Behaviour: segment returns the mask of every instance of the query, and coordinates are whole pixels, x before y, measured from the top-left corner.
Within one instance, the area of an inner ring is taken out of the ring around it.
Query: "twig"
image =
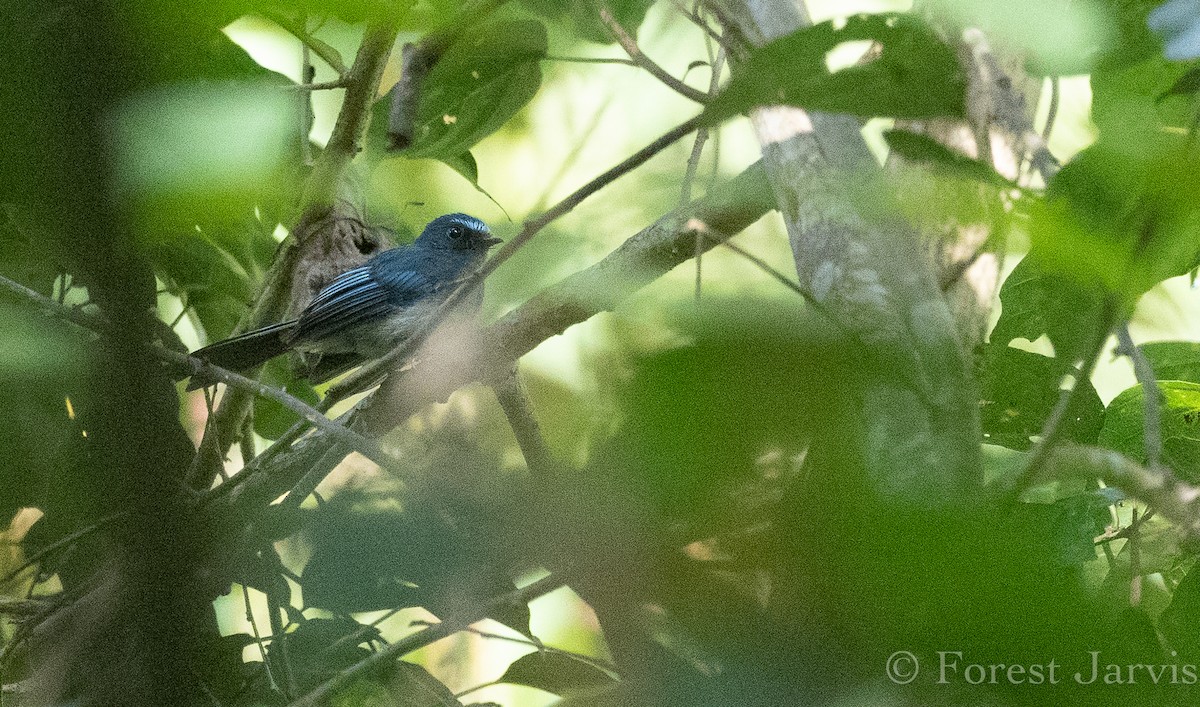
[[[681,189],[680,209],[684,207],[692,201],[692,185],[699,167],[699,162],[710,133],[709,128],[700,128],[696,133],[691,153],[688,160]],[[695,300],[699,300],[701,296],[702,282],[702,274],[703,236],[701,232],[697,231],[694,247],[695,271]],[[710,98],[716,93],[719,83],[724,57],[723,48],[716,55],[710,66],[711,70],[710,83],[708,94]]]
[[[1129,357],[1132,363],[1136,379],[1142,387],[1144,404],[1143,441],[1147,467],[1156,468],[1160,463],[1163,445],[1161,430],[1161,410],[1163,401],[1152,366],[1145,354],[1132,339],[1127,321],[1116,328],[1118,343],[1117,353]]]
[[[357,663],[346,668],[305,695],[291,703],[290,707],[316,707],[346,684],[364,673],[464,629],[503,608],[525,604],[534,599],[549,593],[564,585],[564,580],[558,575],[549,575],[527,586],[496,598],[457,617],[448,619],[410,635],[386,647]]]
[[[631,60],[644,69],[665,85],[690,100],[703,104],[710,100],[710,96],[706,93],[687,85],[672,75],[642,52],[636,41],[614,17],[609,9],[601,6],[599,13],[601,19],[613,37],[629,56]]]
[[[545,483],[553,481],[558,475],[554,472],[556,465],[540,430],[517,366],[514,366],[510,375],[504,377],[498,382],[491,386],[505,414],[524,457],[530,473],[534,480]]]
[[[292,90],[307,92],[345,88],[350,85],[349,79],[336,79],[331,81],[321,82],[311,82],[292,85]]]
[[[1104,302],[1094,335],[1081,366],[1073,376],[1075,381],[1071,389],[1060,394],[1058,402],[1044,425],[1041,437],[1029,453],[1025,464],[1017,476],[1007,498],[1006,507],[1015,507],[1023,494],[1029,487],[1040,472],[1048,457],[1060,440],[1063,430],[1062,424],[1078,393],[1086,388],[1111,331],[1113,306],[1111,302]]]
[[[1098,545],[1105,544],[1121,539],[1128,539],[1133,533],[1138,532],[1139,528],[1144,525],[1151,519],[1155,517],[1155,510],[1150,508],[1139,517],[1134,519],[1130,525],[1119,530],[1115,530],[1110,526],[1106,532],[1100,536],[1094,539],[1094,544]]]
[[[464,631],[488,639],[499,640],[533,647],[543,653],[561,655],[568,657],[614,675],[619,673],[617,666],[609,661],[575,652],[546,645],[540,640],[531,640],[527,638],[518,636],[512,636],[484,631],[473,627],[467,627]]]
[[[1060,97],[1059,76],[1052,76],[1050,79],[1050,95],[1047,116],[1041,135],[1043,142],[1048,143],[1052,131],[1056,120]]]
[[[342,78],[349,72],[339,52],[328,44],[310,34],[302,24],[288,17],[284,13],[261,9],[260,12],[263,17],[273,22],[283,29],[289,32],[320,57]]]
[[[548,61],[554,61],[572,63],[605,64],[615,64],[638,67],[637,63],[630,59],[616,57],[612,58],[604,57],[576,57],[553,55],[544,55],[541,60]]]
[[[1130,606],[1135,608],[1140,605],[1142,594],[1141,561],[1140,547],[1138,533],[1136,529],[1129,535],[1129,545],[1131,565],[1130,595],[1129,600]],[[1135,506],[1132,512],[1131,528],[1136,528],[1138,524],[1138,510]]]
[[[488,276],[549,224],[572,210],[585,199],[617,179],[640,166],[674,142],[696,129],[700,116],[696,116],[673,128],[625,160],[587,183],[540,215],[526,220],[521,231],[507,243],[475,273],[453,291],[442,304],[428,325],[383,357],[360,368],[357,373],[332,386],[327,393],[327,399],[337,401],[371,386],[416,352],[431,332],[458,303],[475,289]]]
[[[262,658],[265,671],[272,689],[276,691],[281,691],[280,685],[274,676],[266,648],[253,613],[247,586],[242,584],[246,617],[252,629],[252,633]]]

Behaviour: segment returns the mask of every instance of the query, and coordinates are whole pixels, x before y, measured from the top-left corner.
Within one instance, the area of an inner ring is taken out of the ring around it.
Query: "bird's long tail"
[[[239,372],[247,371],[257,367],[269,360],[288,351],[291,347],[290,335],[297,321],[293,320],[255,330],[214,343],[195,351],[192,355],[217,366]],[[187,388],[192,390],[209,385],[213,382],[195,375]]]

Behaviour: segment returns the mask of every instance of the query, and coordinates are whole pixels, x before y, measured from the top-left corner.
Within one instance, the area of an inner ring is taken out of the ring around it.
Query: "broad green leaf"
[[[953,51],[919,18],[904,13],[850,16],[841,27],[831,21],[804,28],[753,51],[748,59],[737,69],[727,87],[705,107],[704,124],[712,126],[758,105],[787,104],[814,110],[854,114],[862,117],[889,116],[900,118],[919,118],[963,115],[965,84]],[[882,50],[879,57],[865,64],[848,67],[831,73],[826,66],[826,54],[843,43],[862,40],[876,41]]]
[[[1200,384],[1182,381],[1159,380],[1158,386],[1162,396],[1160,415],[1162,443],[1162,461],[1176,471],[1184,479],[1194,482],[1200,479]],[[1099,443],[1140,462],[1147,460],[1144,442],[1145,393],[1139,384],[1124,391],[1111,401],[1106,412],[1104,426],[1099,436]]]
[[[1200,384],[1200,343],[1179,341],[1171,342],[1154,342],[1140,345],[1139,347],[1148,360],[1156,379],[1183,381]]]
[[[492,23],[475,29],[457,42],[442,56],[423,84],[417,112],[417,123],[412,143],[403,151],[409,157],[431,157],[444,160],[460,159],[472,146],[501,127],[536,94],[542,79],[540,62],[547,52],[546,28],[539,22],[528,20],[512,20]]]
[[[989,165],[951,150],[929,136],[900,129],[884,131],[884,139],[893,152],[914,163],[925,164],[945,172],[951,176],[956,176],[998,186],[1011,187],[1017,186]]]
[[[1052,358],[1002,345],[992,345],[987,348],[981,380],[981,424],[986,442],[1024,451],[1031,446],[1030,437],[1041,434],[1045,421],[1061,396],[1059,385],[1064,376],[1074,371],[1074,367],[1060,359]],[[1074,394],[1072,408],[1063,421],[1063,430],[1069,439],[1086,444],[1095,442],[1104,420],[1104,405],[1090,382],[1085,380],[1076,383],[1081,389]]]
[[[414,511],[402,513],[393,509],[356,509],[357,494],[343,492],[316,511],[308,536],[313,552],[302,574],[305,604],[344,613],[421,606],[443,619],[453,616],[462,608],[515,589],[506,573],[489,554],[486,543],[447,523],[443,517]],[[529,611],[526,605],[505,608],[491,617],[521,632],[529,633]]]
[[[1039,75],[1075,75],[1088,73],[1104,52],[1116,42],[1116,17],[1111,4],[1100,0],[1083,0],[1079,2],[1047,2],[1043,0],[933,0],[921,9],[942,22],[942,26],[975,27],[983,31],[993,46],[1002,46],[1014,55],[1025,57],[1026,69]]]
[[[256,433],[267,439],[279,439],[298,419],[297,414],[272,400],[260,398],[255,402],[254,413],[254,425]],[[319,402],[319,398],[312,386],[305,381],[296,378],[284,357],[279,357],[267,363],[263,370],[261,380],[268,385],[283,389],[291,395],[315,407]]]
[[[289,669],[298,688],[306,691],[327,680],[346,668],[370,656],[371,652],[361,645],[379,638],[378,630],[345,617],[307,619],[294,630],[284,635],[283,641],[272,641],[266,657],[276,676],[286,675]],[[361,637],[353,638],[360,631],[364,631]],[[286,647],[286,658],[283,652],[280,647]]]
[[[521,0],[521,4],[533,12],[549,21],[563,24],[567,30],[585,41],[608,45],[616,40],[601,19],[598,11],[601,6],[609,10],[618,24],[635,37],[653,0],[606,0],[602,3],[582,2],[561,2],[561,0]]]
[[[1034,342],[1046,334],[1054,347],[1056,357],[1065,361],[1073,361],[1080,356],[1091,337],[1101,310],[1101,299],[1098,291],[1079,288],[1060,276],[1049,274],[1028,256],[1006,278],[1000,290],[1001,315],[989,337],[992,344],[1006,345],[1018,337]]]
[[[617,682],[608,673],[592,665],[572,657],[558,653],[534,652],[520,658],[512,663],[498,682],[530,686],[560,696],[614,686]]]
[[[1081,289],[1100,287],[1119,297],[1122,307],[1131,307],[1138,297],[1164,279],[1186,273],[1200,264],[1200,213],[1195,206],[1200,196],[1200,168],[1189,155],[1186,136],[1158,132],[1130,138],[1131,145],[1105,139],[1083,151],[1060,171],[1051,183],[1045,200],[1034,202],[1030,230],[1032,246],[1029,256],[1048,273],[1062,275]]]
[[[1169,646],[1177,651],[1182,661],[1194,662],[1200,655],[1200,632],[1196,631],[1200,623],[1200,565],[1195,565],[1175,588],[1171,603],[1163,612],[1159,621],[1159,626]]]

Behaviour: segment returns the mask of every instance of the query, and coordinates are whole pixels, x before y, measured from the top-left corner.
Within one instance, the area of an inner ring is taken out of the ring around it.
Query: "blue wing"
[[[384,279],[375,278],[370,264],[343,273],[317,295],[301,314],[291,337],[292,341],[317,341],[346,332],[368,322],[382,320],[390,314],[426,293],[429,288],[425,278],[414,272],[397,272]]]

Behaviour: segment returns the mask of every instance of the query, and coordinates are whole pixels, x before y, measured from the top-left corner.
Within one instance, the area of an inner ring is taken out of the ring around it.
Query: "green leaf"
[[[300,624],[294,631],[287,633],[282,641],[272,642],[266,656],[276,676],[286,675],[289,668],[298,688],[306,691],[329,679],[344,669],[370,656],[371,652],[361,645],[379,637],[378,630],[345,617],[309,619]],[[348,638],[364,628],[366,632],[358,639]],[[287,654],[280,650],[285,645]]]
[[[261,380],[272,387],[281,388],[294,397],[315,406],[319,403],[319,397],[311,385],[295,376],[284,357],[279,357],[268,362],[264,367]],[[267,439],[278,439],[299,419],[297,414],[272,400],[261,398],[255,402],[254,415],[254,425],[256,433]]]
[[[1200,213],[1195,206],[1200,197],[1200,167],[1189,156],[1186,137],[1172,133],[1147,132],[1139,136],[1129,136],[1129,144],[1105,139],[1083,151],[1060,171],[1052,181],[1045,200],[1033,202],[1030,229],[1032,245],[1030,255],[1046,272],[1061,275],[1083,288],[1101,287],[1120,297],[1126,308],[1161,280],[1186,273],[1200,264]]]
[[[1160,413],[1162,444],[1162,460],[1184,479],[1193,482],[1200,480],[1200,384],[1182,381],[1160,381],[1158,385],[1163,400]],[[1106,412],[1104,426],[1099,436],[1099,443],[1140,462],[1147,461],[1144,442],[1144,415],[1145,395],[1142,386],[1138,385],[1124,391],[1111,401]]]
[[[950,176],[956,176],[998,186],[1011,187],[1017,186],[986,163],[965,156],[949,149],[934,139],[926,135],[899,129],[886,130],[883,135],[886,142],[892,151],[911,162],[930,165],[945,172]]]
[[[479,27],[457,42],[443,55],[424,82],[417,111],[417,123],[412,143],[403,151],[409,157],[431,157],[446,161],[459,160],[475,144],[498,129],[514,115],[536,94],[542,79],[540,62],[547,52],[546,28],[539,22],[528,20],[510,20]]]
[[[1176,587],[1170,604],[1160,616],[1159,627],[1169,646],[1179,653],[1181,662],[1185,659],[1191,662],[1200,657],[1200,632],[1196,631],[1200,623],[1200,565],[1195,565]]]
[[[1020,337],[1034,342],[1046,334],[1054,347],[1056,357],[1071,362],[1083,353],[1101,310],[1101,300],[1098,291],[1077,287],[1063,277],[1049,274],[1029,257],[1021,261],[1005,280],[999,295],[1002,307],[1002,313],[990,336],[992,344],[1005,345]]]
[[[1062,360],[1001,345],[992,345],[986,349],[981,385],[981,424],[986,442],[1020,450],[1029,449],[1031,436],[1041,434],[1045,421],[1060,398],[1059,384],[1063,377],[1076,369]],[[1085,380],[1075,384],[1083,387],[1073,395],[1072,407],[1063,421],[1063,430],[1069,439],[1086,444],[1095,442],[1102,426],[1105,412],[1102,401],[1090,382]]]
[[[547,20],[562,24],[571,33],[586,41],[602,44],[609,44],[616,41],[599,16],[597,5],[589,2],[561,2],[561,0],[522,0],[521,4],[531,11]],[[635,37],[653,0],[606,0],[602,5],[612,13],[614,19],[627,31]]]
[[[830,21],[799,30],[754,51],[735,74],[725,89],[704,108],[704,123],[711,126],[759,105],[789,104],[809,109],[852,114],[864,117],[889,116],[900,118],[919,118],[963,115],[965,84],[954,53],[924,22],[912,15],[891,13],[875,15],[860,15],[848,18],[842,28]],[[829,73],[825,56],[843,42],[873,40],[881,47],[881,55],[872,61]]]
[[[1148,359],[1156,379],[1183,381],[1200,384],[1200,343],[1192,342],[1177,341],[1173,342],[1156,342],[1139,345],[1139,348]]]
[[[616,680],[606,672],[592,665],[572,657],[558,653],[533,652],[520,658],[512,663],[498,682],[529,686],[560,696],[610,687],[616,685]]]
[[[356,507],[357,494],[341,493],[318,510],[308,534],[313,551],[303,574],[305,604],[344,613],[421,606],[442,618],[453,617],[464,606],[471,606],[491,597],[513,591],[513,583],[480,539],[450,525],[441,516],[374,508],[366,510]],[[523,633],[529,633],[529,608],[524,604],[499,611],[491,617]]]
[[[403,707],[462,707],[462,703],[456,699],[448,687],[435,678],[422,666],[400,660],[392,666],[384,665],[369,678],[358,679],[338,692],[328,703],[333,707],[358,707],[362,705],[395,705]]]

